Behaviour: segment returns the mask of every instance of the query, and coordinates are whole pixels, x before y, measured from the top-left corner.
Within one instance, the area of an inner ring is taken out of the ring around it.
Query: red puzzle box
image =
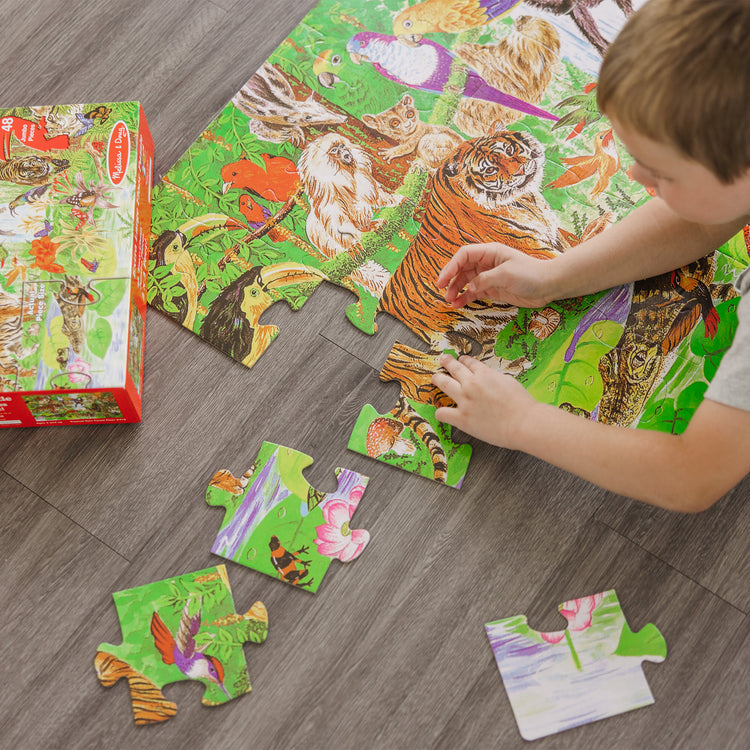
[[[121,102],[42,107],[22,107],[0,110],[0,427],[60,424],[140,422],[147,267],[151,214],[153,143],[139,102]]]

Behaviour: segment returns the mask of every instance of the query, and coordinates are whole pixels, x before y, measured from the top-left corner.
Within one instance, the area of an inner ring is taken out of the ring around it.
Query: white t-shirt
[[[705,398],[730,406],[750,411],[750,267],[742,272],[735,283],[735,287],[741,296],[737,309],[739,324],[731,347],[725,354],[713,379],[709,385]]]

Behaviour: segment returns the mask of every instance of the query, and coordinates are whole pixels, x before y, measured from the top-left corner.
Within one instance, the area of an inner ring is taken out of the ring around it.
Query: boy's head
[[[598,102],[600,110],[635,131],[655,141],[668,144],[709,169],[724,184],[749,174],[750,166],[750,69],[746,49],[750,33],[750,0],[650,0],[632,15],[608,50],[601,68],[598,86]]]

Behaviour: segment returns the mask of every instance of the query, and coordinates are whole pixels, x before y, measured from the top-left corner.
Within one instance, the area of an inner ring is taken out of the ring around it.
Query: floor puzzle
[[[338,489],[330,494],[313,489],[302,475],[302,471],[313,463],[313,459],[305,453],[264,441],[252,467],[240,477],[236,477],[226,470],[218,470],[211,480],[206,493],[206,502],[213,506],[224,506],[226,512],[211,552],[305,590],[316,592],[332,560],[348,562],[358,557],[369,541],[369,532],[350,527],[352,517],[367,486],[368,478],[350,470],[336,468]]]
[[[113,593],[124,641],[119,646],[103,643],[96,649],[95,666],[99,680],[108,688],[122,678],[128,679],[135,724],[144,725],[166,721],[176,714],[177,705],[164,697],[162,689],[166,684],[186,680],[200,681],[206,688],[201,702],[207,707],[222,704],[251,690],[242,644],[247,642],[262,643],[268,632],[268,616],[263,602],[257,602],[244,614],[236,614],[225,565],[215,567]]]
[[[636,633],[631,630],[624,616],[615,591],[608,591],[565,602],[557,608],[569,623],[565,630],[545,633],[530,629],[526,616],[520,615],[486,624],[485,628],[522,737],[531,740],[651,704],[654,700],[642,670],[641,661],[662,662],[666,657],[666,642],[656,627],[650,623]]]
[[[387,415],[365,406],[351,435],[352,448],[368,455],[367,435],[390,432],[395,442],[378,459],[459,487],[468,454],[459,450],[461,466],[451,467],[451,432],[430,427],[434,437],[404,432],[410,415],[446,402],[429,382],[442,352],[470,353],[499,370],[515,375],[536,398],[592,420],[665,431],[684,429],[737,325],[731,313],[732,283],[748,262],[748,231],[732,239],[708,258],[679,272],[586,297],[557,301],[537,311],[478,302],[457,311],[447,306],[434,284],[441,267],[463,243],[498,241],[539,258],[550,258],[597,234],[649,199],[648,192],[628,175],[631,160],[596,107],[596,78],[602,52],[631,12],[629,2],[575,3],[567,15],[559,4],[538,0],[459,4],[446,0],[368,2],[321,0],[205,130],[155,189],[150,298],[153,304],[231,356],[251,367],[279,332],[274,325],[259,325],[260,316],[279,300],[298,310],[323,282],[338,284],[357,295],[345,314],[362,332],[375,333],[379,313],[397,317],[423,341],[421,351],[396,343],[383,366],[380,378],[401,384],[399,404]]]

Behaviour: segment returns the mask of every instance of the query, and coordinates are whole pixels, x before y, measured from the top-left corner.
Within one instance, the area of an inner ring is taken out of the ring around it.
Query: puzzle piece
[[[631,630],[624,616],[615,591],[610,590],[560,604],[558,609],[568,622],[567,630],[545,633],[530,629],[526,616],[520,615],[486,624],[485,628],[522,737],[531,740],[651,704],[654,700],[640,664],[645,660],[658,663],[666,659],[666,642],[656,627],[650,623],[636,633]]]
[[[370,539],[368,531],[351,529],[350,522],[368,483],[368,478],[350,470],[337,468],[338,489],[330,494],[313,489],[302,476],[303,469],[312,464],[313,458],[303,453],[265,441],[252,467],[239,478],[224,470],[218,471],[211,480],[206,495],[208,505],[225,507],[226,513],[211,551],[219,555],[293,585],[316,592],[333,558],[347,563],[359,556]]]
[[[162,689],[166,684],[186,680],[196,680],[206,687],[201,703],[207,706],[220,705],[251,690],[242,644],[246,642],[260,643],[265,640],[268,628],[268,616],[264,605],[257,601],[244,615],[236,614],[225,565],[215,567],[113,593],[124,640],[120,646],[103,643],[96,649],[95,666],[99,680],[108,688],[123,677],[128,680],[135,722],[138,726],[167,720],[176,714],[177,705],[164,697]]]
[[[364,406],[355,424],[348,445],[349,449],[405,470],[434,480],[459,489],[464,479],[472,451],[469,444],[456,444],[451,437],[453,428],[434,419],[435,407],[405,398],[402,393],[395,408],[385,415],[379,415],[371,405]]]

